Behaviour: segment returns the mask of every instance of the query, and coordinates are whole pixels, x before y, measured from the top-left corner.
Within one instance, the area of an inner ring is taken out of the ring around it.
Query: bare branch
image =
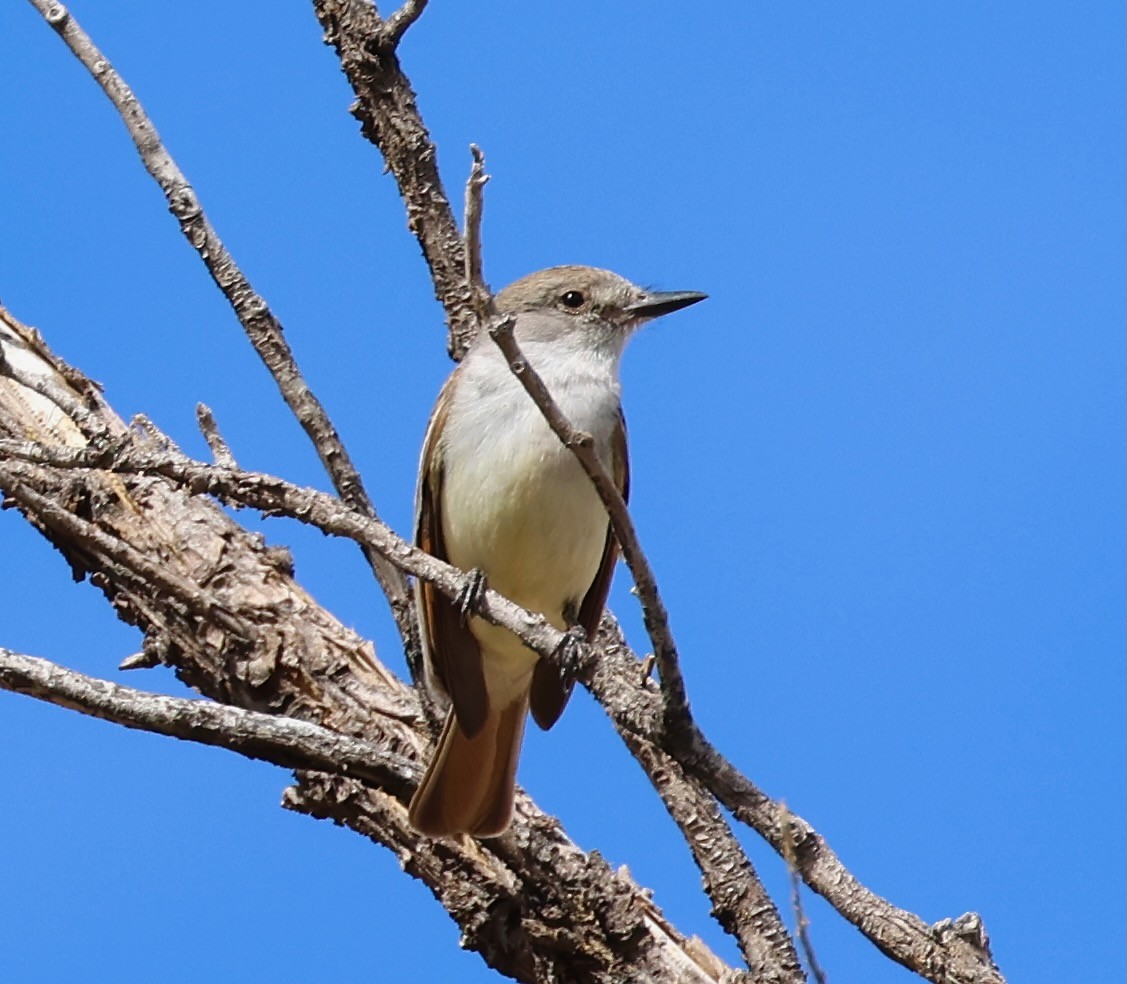
[[[134,729],[142,730],[222,748],[291,769],[308,769],[346,775],[405,794],[419,778],[419,767],[393,752],[308,722],[260,713],[209,701],[150,694],[73,671],[46,660],[19,654],[0,646],[0,688]]]
[[[587,685],[618,727],[661,746],[691,776],[696,777],[737,819],[751,827],[781,855],[785,856],[784,825],[789,823],[796,868],[807,886],[820,895],[889,957],[935,984],[1004,984],[1004,979],[992,959],[985,934],[940,933],[946,922],[931,928],[916,915],[895,906],[860,883],[818,833],[807,822],[767,796],[712,746],[694,723],[686,735],[668,744],[661,696],[652,683],[639,687],[637,681],[638,658],[627,647],[614,621],[604,617],[597,643],[599,656]],[[962,925],[973,923],[979,917],[971,913],[954,922]]]
[[[975,975],[957,980],[989,982],[1002,981],[993,966],[954,935],[947,946],[939,946],[927,926],[918,917],[887,902],[859,883],[824,841],[806,822],[761,792],[710,744],[694,723],[687,738],[670,743],[663,722],[663,701],[638,673],[639,660],[628,650],[614,620],[607,618],[600,635],[597,660],[589,649],[581,661],[581,676],[620,730],[664,749],[674,761],[785,857],[784,831],[792,828],[795,866],[805,882],[893,958],[933,981],[947,979],[935,975],[942,966],[973,966]],[[228,471],[165,453],[147,454],[129,448],[85,449],[55,448],[0,440],[0,458],[30,460],[55,467],[103,467],[124,474],[159,474],[177,481],[195,493],[208,492],[231,504],[249,505],[271,514],[289,515],[329,533],[364,541],[407,570],[434,583],[447,597],[457,598],[465,583],[466,575],[401,540],[380,523],[343,508],[339,501],[316,490],[297,487],[271,476]],[[512,631],[533,649],[550,658],[564,636],[541,619],[489,590],[484,595],[480,614]],[[654,762],[628,743],[652,779]],[[0,489],[10,484],[0,466]],[[754,892],[745,887],[743,896],[754,899]],[[713,896],[719,910],[724,911],[725,904]]]
[[[494,313],[492,294],[483,279],[481,228],[484,201],[484,187],[491,178],[485,171],[485,162],[483,153],[477,145],[471,144],[470,149],[474,161],[465,188],[464,238],[465,248],[466,278],[472,290],[479,319],[483,322]]]
[[[789,821],[783,824],[783,853],[788,869],[791,885],[791,900],[797,934],[808,966],[816,984],[826,984],[826,976],[817,959],[809,933],[809,920],[802,905],[800,876],[796,865],[791,825]],[[780,801],[781,808],[786,809],[786,802]]]
[[[41,512],[45,522],[92,542],[109,557],[118,559],[154,578],[173,597],[179,597],[193,608],[235,617],[216,608],[202,591],[154,567],[90,524],[60,509],[30,487],[33,477],[16,462],[66,469],[97,469],[124,475],[159,475],[173,480],[193,494],[209,493],[227,505],[254,507],[269,515],[290,517],[328,534],[348,538],[377,553],[402,570],[432,583],[446,596],[455,600],[463,594],[469,575],[406,542],[377,519],[365,515],[318,490],[297,486],[272,476],[209,465],[169,451],[151,452],[120,446],[102,449],[57,447],[0,439],[0,489]],[[538,614],[527,611],[489,588],[478,594],[477,614],[514,632],[532,648],[550,659],[566,637]],[[590,665],[590,647],[580,647],[588,652],[583,662]],[[254,631],[244,624],[242,634]]]
[[[726,932],[734,937],[747,964],[758,981],[799,981],[803,979],[797,956],[777,910],[750,861],[717,807],[715,799],[698,780],[687,777],[679,765],[652,743],[627,730],[619,728],[618,732],[647,775],[685,839],[702,874],[705,891],[713,903],[713,915]]]
[[[149,174],[159,184],[186,238],[202,259],[213,279],[228,300],[260,358],[272,375],[282,396],[313,443],[341,498],[374,517],[375,511],[347,451],[323,407],[302,376],[277,318],[247,280],[211,225],[192,186],[164,146],[159,135],[134,93],[65,7],[53,0],[29,0],[94,78],[120,114]],[[400,633],[411,650],[415,636],[412,601],[402,573],[376,556],[367,557],[391,605]]]
[[[446,311],[449,331],[448,348],[453,358],[460,359],[478,330],[477,308],[471,287],[465,276],[464,246],[437,167],[437,151],[420,116],[409,80],[402,71],[394,48],[388,45],[386,26],[369,0],[313,0],[313,7],[327,43],[333,46],[357,99],[350,112],[360,121],[363,135],[379,149],[398,186],[406,208],[408,226],[417,239],[430,270],[436,296]]]
[[[382,34],[385,44],[393,48],[397,47],[406,31],[418,20],[427,4],[427,0],[406,0],[402,7],[389,17],[385,23]]]
[[[567,420],[534,368],[527,362],[514,337],[515,320],[507,316],[490,324],[488,331],[508,361],[509,367],[541,411],[553,431],[567,448],[571,450],[593,483],[608,512],[616,536],[635,583],[643,611],[644,624],[652,642],[665,698],[665,725],[672,733],[683,732],[692,727],[692,719],[676,646],[669,626],[668,615],[660,596],[654,574],[643,551],[627,507],[612,478],[595,453],[591,435],[578,430]]]
[[[218,467],[237,469],[237,463],[229,446],[219,431],[218,426],[211,409],[203,403],[198,403],[196,409],[197,423],[206,442],[212,454],[214,462]]]

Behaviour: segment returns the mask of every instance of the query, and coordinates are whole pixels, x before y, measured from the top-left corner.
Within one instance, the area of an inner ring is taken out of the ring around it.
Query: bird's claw
[[[459,592],[455,604],[459,612],[461,621],[464,625],[469,616],[477,610],[487,589],[487,581],[485,573],[480,568],[474,568],[467,572],[466,582]]]
[[[556,666],[565,689],[571,685],[579,675],[581,658],[588,643],[587,631],[581,626],[575,625],[565,632],[553,655]]]

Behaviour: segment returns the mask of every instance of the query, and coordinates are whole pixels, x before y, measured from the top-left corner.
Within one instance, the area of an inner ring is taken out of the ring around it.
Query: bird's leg
[[[462,624],[465,624],[469,616],[477,610],[484,596],[487,586],[486,574],[479,568],[473,568],[467,572],[465,585],[460,590],[454,603],[459,612]]]

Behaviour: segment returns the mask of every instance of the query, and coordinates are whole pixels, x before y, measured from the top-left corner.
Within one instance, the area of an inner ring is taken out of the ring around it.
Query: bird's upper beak
[[[706,294],[693,291],[663,291],[648,292],[644,298],[626,307],[626,311],[639,317],[649,319],[659,317],[673,312],[708,298]]]

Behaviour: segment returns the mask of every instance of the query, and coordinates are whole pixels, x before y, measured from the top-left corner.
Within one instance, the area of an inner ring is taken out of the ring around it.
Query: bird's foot
[[[480,568],[473,568],[467,572],[467,578],[454,603],[459,612],[462,624],[464,625],[469,616],[475,612],[479,606],[487,589],[487,581],[485,573]]]
[[[565,691],[574,683],[580,673],[582,657],[588,642],[587,632],[582,626],[574,625],[564,633],[563,637],[552,656]]]

